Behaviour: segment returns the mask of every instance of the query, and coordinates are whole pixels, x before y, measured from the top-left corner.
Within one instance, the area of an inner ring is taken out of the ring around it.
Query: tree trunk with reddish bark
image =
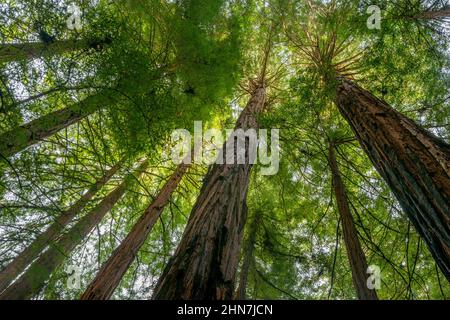
[[[328,159],[332,174],[332,184],[340,217],[342,224],[344,240],[351,270],[353,283],[359,300],[378,300],[378,299],[375,289],[369,289],[367,285],[367,280],[368,276],[367,271],[367,264],[365,255],[360,243],[354,221],[349,206],[345,186],[341,178],[341,175],[335,155],[335,145],[331,142],[329,149],[329,159]]]
[[[250,172],[252,166],[248,160],[248,144],[246,143],[246,159],[245,164],[214,164],[205,178],[200,194],[192,211],[181,241],[174,255],[166,267],[158,282],[153,295],[153,299],[207,299],[214,300],[231,299],[233,295],[236,269],[238,264],[241,240],[246,217],[246,196],[249,182]],[[265,85],[258,85],[254,90],[248,103],[238,120],[235,129],[258,129],[256,115],[263,110],[265,99]],[[223,147],[235,143],[233,137]]]
[[[189,166],[188,164],[181,163],[165,184],[151,204],[144,212],[123,241],[116,249],[102,267],[81,297],[82,300],[102,300],[109,299],[120,282],[123,276],[133,261],[138,252],[169,201],[172,194],[174,192]]]
[[[336,103],[340,112],[348,122],[364,150],[380,174],[389,186],[417,231],[425,241],[436,262],[446,277],[450,282],[450,145],[425,130],[410,119],[404,116],[392,108],[384,101],[377,98],[370,93],[349,80],[340,78],[337,90]]]
[[[22,273],[29,264],[51,243],[55,241],[65,227],[74,217],[78,215],[85,206],[92,198],[110,179],[119,169],[121,165],[121,161],[112,167],[83,194],[80,199],[73,204],[70,208],[62,212],[46,230],[36,237],[36,239],[29,245],[0,272],[0,292],[6,289],[11,282],[21,273]]]
[[[248,237],[245,248],[243,253],[244,257],[240,272],[239,281],[239,285],[236,294],[236,300],[246,300],[246,292],[248,280],[248,276],[250,269],[251,265],[254,261],[254,257],[253,255],[255,247],[256,237],[261,217],[259,213],[256,213],[250,226]]]
[[[74,225],[68,232],[61,236],[56,243],[50,245],[48,249],[28,268],[22,276],[4,291],[0,296],[0,300],[30,299],[39,292],[55,269],[63,263],[66,258],[73,250],[92,230],[122,197],[131,183],[144,172],[149,162],[145,161],[133,172],[129,174],[122,182],[121,184],[112,191],[97,205]]]

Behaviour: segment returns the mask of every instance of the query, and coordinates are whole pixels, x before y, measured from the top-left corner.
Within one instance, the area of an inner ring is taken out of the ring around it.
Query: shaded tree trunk
[[[240,273],[240,277],[239,284],[236,294],[236,300],[246,300],[246,291],[249,271],[252,264],[254,260],[254,255],[253,255],[255,247],[256,237],[261,217],[259,213],[255,213],[252,223],[250,226],[248,238],[244,250],[244,257]]]
[[[73,124],[107,105],[114,104],[116,92],[107,90],[91,96],[69,107],[52,112],[28,123],[17,127],[0,135],[0,154],[4,157],[9,157],[42,140]]]
[[[450,145],[425,130],[410,119],[404,116],[392,108],[385,102],[377,98],[348,79],[339,79],[336,102],[340,112],[350,125],[361,145],[380,174],[389,186],[417,231],[425,241],[436,262],[446,277],[450,282]]]
[[[63,263],[65,259],[79,243],[83,240],[111,209],[124,194],[133,181],[143,173],[149,163],[145,160],[134,172],[129,174],[122,182],[121,184],[112,191],[97,205],[83,217],[66,233],[59,238],[56,243],[50,245],[48,249],[35,261],[31,265],[20,278],[5,290],[0,296],[0,300],[30,299],[39,292],[54,270]]]
[[[167,181],[149,206],[140,217],[126,237],[116,249],[102,267],[81,297],[82,300],[102,300],[109,299],[120,282],[123,276],[135,258],[140,248],[146,239],[169,201],[172,194],[174,192],[189,166],[188,164],[181,163]]]
[[[446,6],[439,10],[436,10],[426,11],[415,16],[415,18],[420,19],[429,19],[427,20],[438,19],[449,18],[450,16],[450,6]]]
[[[248,160],[249,144],[245,143],[246,160],[244,164],[213,164],[206,176],[199,196],[194,206],[179,246],[163,272],[154,291],[153,299],[210,299],[214,300],[231,299],[233,294],[234,288],[235,275],[239,259],[240,245],[246,217],[246,196],[248,187],[251,165]],[[241,129],[245,130],[258,127],[256,116],[263,108],[265,100],[265,86],[261,84],[256,86],[248,103],[238,120],[235,129]],[[232,136],[225,145],[222,151],[232,144],[236,144]]]
[[[353,283],[359,300],[378,300],[376,291],[368,288],[367,283],[367,264],[365,255],[360,244],[357,232],[349,206],[345,186],[342,181],[334,150],[335,146],[332,142],[329,148],[329,159],[328,159],[332,174],[332,184],[340,217],[342,222],[344,240],[351,270]]]
[[[46,230],[37,236],[35,240],[30,244],[0,272],[0,293],[7,288],[7,287],[19,274],[23,272],[28,265],[52,242],[59,236],[64,228],[74,217],[78,215],[85,206],[92,198],[100,188],[102,188],[119,169],[121,165],[121,161],[112,167],[83,194],[80,199],[73,204],[70,208],[62,212]]]
[[[17,43],[5,44],[0,44],[0,63],[24,60],[43,57],[48,57],[74,51],[90,49],[94,49],[97,50],[102,48],[106,45],[111,43],[111,39],[94,39],[92,40],[63,40],[50,43],[38,42]]]

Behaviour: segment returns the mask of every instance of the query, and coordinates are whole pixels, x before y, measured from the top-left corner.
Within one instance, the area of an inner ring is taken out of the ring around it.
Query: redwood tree
[[[181,241],[173,257],[166,267],[156,286],[153,299],[210,299],[214,300],[231,299],[233,294],[236,269],[238,264],[241,239],[246,217],[246,197],[252,164],[248,160],[249,146],[246,142],[246,159],[245,164],[214,164],[205,178],[200,194],[192,211]],[[264,81],[260,80],[256,84],[246,107],[241,114],[234,129],[254,129],[258,128],[257,114],[262,111],[265,102],[266,92]],[[229,140],[223,147],[231,145]],[[231,143],[235,144],[233,136]]]
[[[254,260],[254,253],[256,238],[258,230],[259,225],[262,217],[257,211],[254,216],[249,228],[248,235],[245,246],[243,252],[244,257],[243,260],[239,276],[239,285],[236,294],[235,298],[239,300],[246,300],[246,292],[250,268]]]
[[[102,267],[81,297],[82,300],[100,300],[109,299],[120,282],[123,276],[128,269],[146,239],[169,201],[172,194],[174,192],[189,166],[188,164],[181,163],[166,182],[156,197],[140,217],[126,237],[116,249]]]
[[[341,14],[346,14],[330,6],[326,17],[336,22],[322,27],[315,22],[311,24],[311,28],[302,28],[298,33],[288,30],[287,34],[293,44],[298,50],[299,56],[307,60],[310,68],[318,77],[326,89],[332,88],[334,99],[340,113],[347,121],[364,150],[377,170],[387,183],[417,231],[427,244],[430,251],[445,276],[450,280],[450,148],[449,144],[430,133],[383,101],[358,85],[352,80],[361,70],[361,57],[363,53],[350,37],[340,38]]]
[[[330,142],[328,159],[332,175],[332,184],[339,214],[342,224],[343,234],[347,253],[352,274],[352,279],[358,298],[362,300],[377,300],[376,290],[372,289],[369,289],[367,285],[367,264],[365,255],[359,240],[357,231],[350,209],[345,186],[342,180],[335,154],[335,142]]]
[[[336,103],[341,114],[347,120],[359,142],[377,170],[388,184],[417,231],[424,239],[437,264],[450,282],[450,145],[435,136],[391,107],[384,101],[379,99],[350,80],[340,77],[337,89]]]

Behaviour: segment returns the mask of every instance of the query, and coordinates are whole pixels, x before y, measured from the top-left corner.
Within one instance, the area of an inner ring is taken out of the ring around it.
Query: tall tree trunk
[[[239,284],[236,295],[237,300],[246,300],[246,291],[250,267],[254,260],[254,256],[253,256],[258,228],[260,221],[261,217],[259,213],[255,213],[252,223],[250,226],[249,233],[246,245],[244,249],[244,257],[240,273],[240,279]]]
[[[61,213],[49,227],[43,232],[15,258],[0,272],[0,292],[6,289],[11,282],[20,274],[24,271],[27,266],[52,242],[55,241],[65,227],[85,206],[89,202],[99,189],[103,187],[117,171],[121,167],[121,162],[119,162],[112,167],[83,194],[79,200],[74,203],[71,207]]]
[[[350,80],[340,78],[338,83],[336,103],[340,112],[349,123],[356,137],[378,171],[387,183],[398,200],[417,231],[426,242],[436,262],[446,277],[450,282],[450,146],[392,108],[385,102],[377,98]]]
[[[449,18],[450,16],[450,6],[446,6],[442,8],[443,9],[432,11],[434,10],[428,11],[426,11],[415,16],[415,18],[420,19],[428,19],[426,20],[438,19]]]
[[[82,300],[104,300],[109,299],[120,282],[123,276],[133,261],[138,252],[169,201],[172,194],[174,192],[189,166],[188,164],[181,163],[161,189],[156,197],[150,205],[135,224],[126,237],[116,249],[102,267],[81,297]]]
[[[92,49],[101,49],[112,41],[109,39],[94,39],[90,40],[63,40],[50,43],[38,42],[17,43],[5,44],[0,44],[0,63],[24,60],[42,57],[49,57],[73,51]]]
[[[143,173],[149,163],[145,160],[134,172],[129,174],[122,182],[122,183],[107,195],[104,199],[82,218],[66,233],[59,238],[56,243],[50,245],[48,249],[40,255],[38,259],[32,263],[22,276],[4,291],[0,296],[0,300],[30,299],[38,293],[52,273],[65,259],[79,243],[83,240],[111,209],[124,194],[133,181]]]
[[[335,146],[334,143],[330,143],[329,152],[329,159],[328,159],[332,174],[332,184],[334,191],[339,214],[341,219],[345,244],[351,270],[353,283],[359,300],[378,300],[376,292],[374,289],[369,289],[367,285],[367,264],[365,255],[360,244],[357,232],[349,206],[345,186],[342,180],[336,159],[334,150]]]
[[[22,150],[48,137],[93,113],[106,105],[113,104],[116,99],[116,93],[110,90],[106,90],[86,98],[80,102],[66,108],[58,110],[43,116],[28,123],[17,127],[0,135],[0,154],[4,157],[9,157]]]
[[[246,217],[246,197],[251,167],[247,157],[245,164],[214,164],[205,178],[200,194],[192,211],[181,241],[174,255],[166,267],[156,286],[153,297],[155,299],[231,299],[233,294],[236,269],[238,264],[242,233]],[[247,105],[238,120],[235,128],[245,130],[258,127],[256,116],[263,108],[265,100],[265,86],[260,83],[255,89]],[[224,145],[224,149],[235,141],[233,137]],[[246,156],[249,151],[248,144],[246,143]]]

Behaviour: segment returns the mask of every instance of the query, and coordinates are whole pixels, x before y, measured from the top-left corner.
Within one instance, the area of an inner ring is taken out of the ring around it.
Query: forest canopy
[[[0,299],[173,299],[238,300],[279,299],[444,300],[450,297],[450,4],[447,0],[35,0],[0,0]]]

